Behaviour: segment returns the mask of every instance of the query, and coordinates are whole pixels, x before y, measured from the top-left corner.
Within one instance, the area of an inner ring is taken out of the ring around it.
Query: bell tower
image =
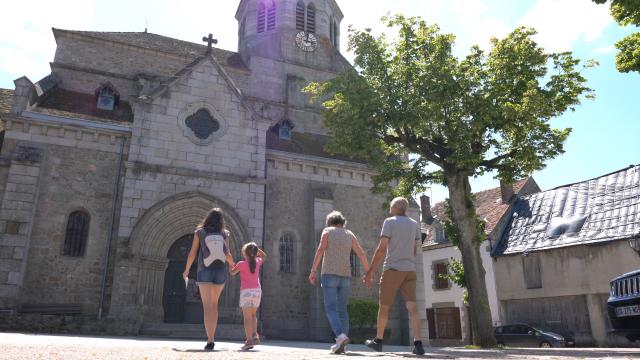
[[[235,15],[238,22],[238,51],[246,62],[250,63],[252,57],[259,57],[279,61],[285,61],[297,64],[327,69],[331,68],[336,57],[340,57],[340,26],[343,15],[335,0],[242,0]]]

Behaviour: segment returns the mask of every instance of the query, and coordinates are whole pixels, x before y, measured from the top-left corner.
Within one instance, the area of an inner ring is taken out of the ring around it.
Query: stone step
[[[140,335],[151,337],[182,339],[206,339],[206,332],[203,324],[166,324],[163,323],[159,324],[145,324],[140,331]],[[240,341],[244,340],[244,329],[242,324],[218,324],[216,332],[216,339],[225,340]]]

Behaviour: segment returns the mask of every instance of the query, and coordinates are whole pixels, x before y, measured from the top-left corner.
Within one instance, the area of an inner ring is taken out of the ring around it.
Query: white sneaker
[[[342,333],[334,340],[336,340],[336,344],[332,345],[331,348],[331,354],[342,353],[344,352],[344,347],[348,344],[349,340],[349,338],[343,333]]]

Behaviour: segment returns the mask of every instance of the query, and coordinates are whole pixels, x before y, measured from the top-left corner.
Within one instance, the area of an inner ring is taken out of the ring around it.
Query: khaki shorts
[[[386,306],[392,306],[395,300],[396,295],[399,289],[406,303],[407,302],[416,302],[416,271],[405,271],[387,270],[382,273],[380,281],[379,296],[379,304]]]

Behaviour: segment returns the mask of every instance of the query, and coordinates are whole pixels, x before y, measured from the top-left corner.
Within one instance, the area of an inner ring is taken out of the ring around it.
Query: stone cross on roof
[[[207,36],[203,37],[202,41],[207,43],[208,48],[206,53],[209,54],[211,53],[212,49],[212,44],[217,44],[218,42],[218,40],[213,38],[213,36],[211,33]]]

